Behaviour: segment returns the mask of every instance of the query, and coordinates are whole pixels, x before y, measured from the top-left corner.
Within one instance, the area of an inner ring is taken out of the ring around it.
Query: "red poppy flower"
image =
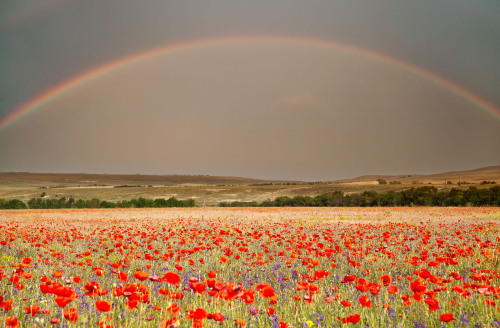
[[[64,308],[67,305],[74,299],[73,297],[59,296],[54,299],[54,300],[58,305],[60,308]]]
[[[111,303],[108,302],[103,300],[99,300],[97,301],[96,302],[96,307],[99,312],[109,312],[112,308]]]
[[[425,301],[426,304],[428,304],[430,312],[431,311],[436,311],[438,309],[439,303],[436,299],[431,298],[427,298]]]
[[[148,279],[149,275],[148,273],[140,271],[134,273],[134,278],[139,279],[137,280],[143,281],[147,279]]]
[[[356,279],[356,275],[347,275],[349,276],[344,276],[343,281],[341,282],[345,283],[352,282]]]
[[[25,257],[27,258],[23,258],[22,263],[26,265],[28,265],[32,263],[33,261],[34,260],[30,257]]]
[[[125,302],[125,305],[129,308],[127,309],[131,310],[138,307],[138,301],[134,300],[129,300]]]
[[[380,284],[376,283],[370,283],[369,286],[370,293],[373,295],[375,295],[379,293],[381,287]]]
[[[175,315],[179,312],[180,312],[181,308],[175,303],[172,303],[171,306],[166,309],[167,312]]]
[[[69,309],[65,310],[63,314],[65,319],[70,320],[68,321],[76,322],[78,318],[78,316],[77,309],[73,307],[71,308],[67,308]]]
[[[6,317],[5,322],[6,320],[6,327],[10,327],[15,328],[19,326],[19,322],[17,318],[18,317]]]
[[[453,321],[456,319],[454,318],[452,313],[445,313],[440,316],[440,320],[444,322],[448,322]]]
[[[119,282],[120,281],[128,282],[126,281],[128,281],[128,277],[127,273],[123,272],[119,272],[118,275]]]
[[[385,286],[389,286],[392,281],[391,277],[388,275],[384,275],[380,277],[380,282]]]
[[[394,285],[390,285],[392,286],[389,286],[388,291],[389,294],[393,294],[398,292],[398,288]]]
[[[162,321],[160,327],[164,328],[177,327],[178,327],[178,322],[180,321],[176,318],[178,317],[174,317],[168,320],[166,318],[162,319]]]
[[[272,298],[276,296],[275,292],[274,294],[274,290],[271,286],[267,286],[263,288],[259,293],[260,296],[266,298]]]
[[[197,308],[196,310],[191,313],[191,317],[195,320],[201,320],[206,318],[207,316],[207,312],[202,308]]]
[[[30,314],[31,316],[35,316],[40,308],[40,307],[36,305],[31,305],[33,306],[26,306],[25,308],[27,312],[27,314]]]
[[[364,307],[368,307],[368,308],[372,306],[372,302],[371,301],[367,296],[363,295],[364,296],[361,296],[359,300],[360,304]]]
[[[489,299],[485,299],[484,302],[486,305],[492,306],[496,306],[496,304],[494,300]]]
[[[4,301],[0,302],[0,307],[3,307],[5,311],[11,310],[12,308],[13,300],[6,300],[8,301]]]
[[[345,300],[342,300],[341,303],[344,307],[350,307],[351,305],[351,303]]]
[[[403,303],[406,307],[407,306],[411,304],[413,303],[411,301],[409,295],[404,295],[402,296],[401,297],[402,301],[403,299]]]
[[[211,314],[211,316],[212,320],[220,322],[223,322],[224,320],[224,316],[220,313],[213,313],[215,314]]]
[[[410,286],[411,290],[415,293],[424,293],[427,289],[427,287],[421,278],[418,278],[418,279],[411,283]]]
[[[360,315],[356,313],[357,314],[350,315],[346,318],[348,322],[355,323],[356,323],[360,321]]]
[[[163,278],[167,283],[175,285],[179,284],[181,280],[179,275],[173,272],[167,272],[164,276]]]
[[[206,287],[205,284],[201,283],[195,283],[191,285],[192,290],[197,293],[202,295],[206,295],[205,294]]]

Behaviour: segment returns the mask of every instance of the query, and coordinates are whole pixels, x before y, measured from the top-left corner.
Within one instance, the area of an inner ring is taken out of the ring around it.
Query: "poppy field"
[[[0,211],[0,327],[339,327],[500,327],[500,208],[423,208],[236,208],[69,210]]]

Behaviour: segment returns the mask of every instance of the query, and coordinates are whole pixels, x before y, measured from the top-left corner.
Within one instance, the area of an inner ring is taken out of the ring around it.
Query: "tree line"
[[[239,201],[218,203],[219,207],[347,207],[354,206],[358,207],[411,206],[500,206],[500,186],[495,186],[488,189],[479,189],[471,186],[467,190],[455,188],[439,190],[432,185],[398,191],[391,191],[380,193],[373,191],[367,191],[360,193],[345,193],[341,191],[337,191],[330,193],[325,193],[315,196],[297,196],[293,197],[283,196],[261,202],[243,202]],[[178,207],[197,207],[194,199],[179,200],[174,197],[167,199],[160,198],[152,200],[141,197],[136,199],[114,202],[93,198],[88,200],[60,197],[62,198],[51,198],[40,197],[31,199],[26,203],[18,199],[6,200],[0,198],[0,209],[53,209],[76,208],[155,208]]]
[[[287,196],[278,197],[273,200],[268,200],[261,202],[223,202],[219,203],[219,207],[347,207],[354,206],[359,207],[392,206],[500,206],[500,186],[491,187],[490,189],[479,189],[475,187],[470,187],[466,190],[455,188],[443,190],[439,190],[433,186],[424,186],[400,191],[390,191],[382,193],[378,193],[374,191],[367,191],[360,193],[353,193],[347,194],[341,191],[321,194],[313,197],[309,196],[296,196],[292,198]]]
[[[155,208],[178,207],[196,207],[195,199],[178,200],[174,197],[167,199],[160,198],[156,199],[148,199],[141,197],[136,199],[113,202],[94,198],[86,200],[82,199],[75,200],[74,198],[65,199],[65,197],[57,198],[45,198],[40,197],[36,198],[32,198],[26,203],[18,199],[13,199],[8,201],[4,199],[0,199],[0,209],[54,209],[77,208]]]

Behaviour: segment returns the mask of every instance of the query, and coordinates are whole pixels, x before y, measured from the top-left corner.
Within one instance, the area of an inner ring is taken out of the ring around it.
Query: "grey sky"
[[[233,43],[191,48],[141,61],[95,79],[52,100],[25,117],[0,130],[0,171],[191,174],[232,175],[263,178],[322,180],[381,173],[425,173],[472,168],[500,164],[500,120],[474,104],[430,81],[404,70],[368,57],[325,48],[286,42],[244,41]],[[418,66],[457,84],[500,108],[500,4],[497,0],[387,1],[142,1],[107,0],[65,1],[61,0],[25,1],[3,0],[0,5],[0,119],[37,95],[91,69],[126,56],[161,46],[192,40],[232,37],[277,35],[328,40],[378,52]]]

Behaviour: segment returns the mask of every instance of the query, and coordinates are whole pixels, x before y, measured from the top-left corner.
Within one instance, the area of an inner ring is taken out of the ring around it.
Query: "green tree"
[[[26,204],[22,201],[18,199],[13,199],[8,201],[3,205],[4,210],[5,209],[26,209],[28,208]]]

